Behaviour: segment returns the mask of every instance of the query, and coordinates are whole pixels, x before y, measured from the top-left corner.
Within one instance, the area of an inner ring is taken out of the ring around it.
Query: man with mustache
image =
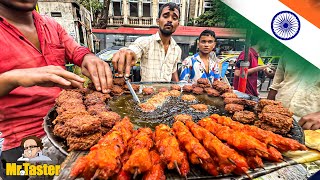
[[[141,72],[141,81],[178,81],[177,64],[180,60],[181,56],[181,49],[172,37],[172,33],[174,33],[179,24],[180,10],[178,6],[174,3],[169,3],[165,4],[160,8],[159,13],[157,20],[157,24],[159,25],[159,29],[157,33],[151,36],[138,38],[134,43],[127,48],[121,50],[114,54],[112,61],[115,72],[118,73],[119,78],[124,76],[129,77],[130,75],[131,66],[134,66],[138,59],[140,59]]]

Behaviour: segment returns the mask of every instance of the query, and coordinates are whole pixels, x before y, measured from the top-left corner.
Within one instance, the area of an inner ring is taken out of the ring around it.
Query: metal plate
[[[192,115],[194,120],[197,121],[214,113],[222,115],[228,115],[224,110],[223,98],[218,97],[210,97],[206,95],[196,95],[199,103],[203,103],[209,105],[209,111],[206,113],[202,113],[194,112],[187,106],[191,103],[186,103],[178,100],[169,106],[164,105],[164,106],[151,113],[144,113],[138,110],[136,104],[133,100],[131,94],[128,94],[112,98],[108,103],[112,111],[119,113],[122,117],[129,116],[132,122],[135,126],[135,128],[142,127],[148,127],[153,128],[157,125],[161,123],[172,125],[173,121],[173,116],[177,114],[183,113],[187,113]],[[56,118],[57,114],[54,107],[49,111],[47,115],[44,119],[44,129],[49,139],[55,147],[57,147],[63,154],[68,155],[68,148],[64,139],[58,137],[53,134],[53,126],[52,121]],[[142,95],[142,89],[145,87],[152,87],[156,89],[160,88],[165,87],[169,89],[172,84],[178,84],[182,87],[185,83],[151,82],[145,82],[141,83],[131,83],[134,84],[140,84],[140,89],[138,93],[139,99],[143,102],[152,96],[148,96]],[[289,137],[298,141],[304,145],[304,134],[302,129],[295,120],[293,126],[293,127],[289,133]],[[257,101],[259,98],[252,96],[236,91],[234,92],[241,98],[243,98]]]

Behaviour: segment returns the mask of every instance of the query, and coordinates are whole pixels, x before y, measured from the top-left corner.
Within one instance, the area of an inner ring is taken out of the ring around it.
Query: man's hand
[[[112,63],[115,71],[118,75],[119,77],[123,77],[123,72],[125,72],[125,76],[129,78],[130,74],[131,67],[135,65],[136,61],[136,57],[135,53],[131,50],[127,49],[122,49],[113,55]]]
[[[300,119],[299,124],[303,129],[308,130],[315,130],[320,129],[320,112],[316,112],[316,113],[309,114],[305,116]]]
[[[72,88],[70,87],[82,88],[83,86],[84,79],[83,79],[75,74],[65,70],[59,66],[46,66],[42,67],[36,68],[21,69],[17,69],[6,72],[0,75],[0,86],[3,87],[0,91],[0,97],[9,93],[14,89],[20,86],[25,87],[37,86],[50,87],[56,86],[64,88]]]
[[[112,87],[113,82],[112,79],[112,73],[108,63],[107,63],[103,61],[99,58],[92,54],[87,54],[84,58],[82,64],[82,73],[87,76],[91,79],[95,86],[96,90],[101,91],[104,93],[108,93]]]

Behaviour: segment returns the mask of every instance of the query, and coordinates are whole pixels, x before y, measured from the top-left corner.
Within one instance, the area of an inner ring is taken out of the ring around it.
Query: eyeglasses
[[[36,146],[30,146],[24,147],[24,150],[32,149],[37,147],[39,146],[34,145]]]

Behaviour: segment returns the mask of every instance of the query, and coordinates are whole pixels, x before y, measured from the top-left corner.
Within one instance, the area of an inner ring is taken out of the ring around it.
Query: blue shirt
[[[196,83],[199,78],[207,78],[211,83],[215,80],[219,80],[224,77],[225,73],[220,66],[214,52],[210,57],[209,60],[209,72],[207,73],[205,69],[205,65],[201,58],[199,54],[198,53],[190,57],[187,57],[182,63],[182,67],[180,77],[180,81],[186,81],[190,83]],[[224,62],[221,67],[225,67],[225,64],[227,69],[229,63],[225,62]]]

